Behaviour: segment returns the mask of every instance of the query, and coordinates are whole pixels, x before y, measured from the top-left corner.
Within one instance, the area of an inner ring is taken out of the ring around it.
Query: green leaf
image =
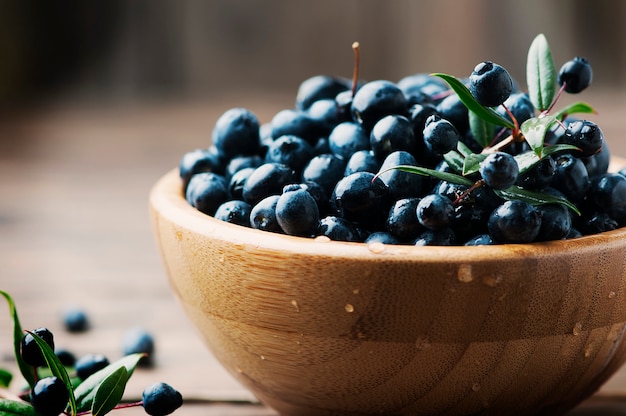
[[[476,114],[479,118],[495,125],[506,127],[510,129],[514,129],[514,124],[510,121],[499,114],[489,107],[485,107],[476,101],[467,87],[459,80],[455,76],[439,73],[435,73],[431,76],[436,76],[443,79],[455,92],[463,103],[468,109]]]
[[[456,150],[453,150],[443,155],[444,160],[453,171],[459,174],[462,174],[464,161],[464,156]]]
[[[131,376],[140,359],[146,355],[142,353],[136,353],[124,357],[110,364],[106,367],[93,374],[86,379],[74,390],[78,411],[86,411],[91,409],[98,387],[108,376],[118,370],[119,368],[124,367],[128,373],[128,379]]]
[[[527,120],[519,127],[521,131],[533,152],[540,158],[543,156],[544,146],[544,141],[546,133],[550,127],[556,120],[554,116],[544,115],[546,116],[534,117]]]
[[[565,198],[541,192],[528,190],[515,185],[504,190],[494,190],[496,194],[505,199],[510,200],[521,200],[535,206],[549,204],[561,204],[566,206],[580,216],[580,212],[577,207]]]
[[[538,163],[541,159],[532,151],[528,151],[520,154],[515,155],[514,158],[517,162],[520,174],[524,173],[530,169]],[[543,152],[543,157],[551,155],[558,152],[571,150],[576,151],[581,151],[578,147],[572,145],[564,144],[559,144],[557,145],[552,145],[544,147]]]
[[[0,368],[0,387],[9,387],[13,377],[12,373],[7,370]]]
[[[554,116],[558,119],[562,121],[569,115],[572,114],[582,113],[591,114],[596,114],[595,109],[588,104],[583,102],[577,102],[569,105],[557,112]]]
[[[8,303],[11,316],[13,320],[13,342],[15,359],[22,375],[31,388],[35,383],[35,378],[33,368],[22,360],[20,349],[21,341],[24,334],[20,323],[15,303],[11,296],[6,292],[0,290],[0,295],[4,296]]]
[[[53,350],[47,343],[47,342],[40,337],[35,333],[30,331],[26,331],[31,335],[41,351],[46,363],[52,374],[62,380],[66,387],[69,393],[69,408],[72,416],[76,415],[77,412],[76,403],[74,399],[74,388],[65,368],[56,355]]]
[[[487,157],[487,154],[476,154],[472,153],[466,157],[463,169],[463,175],[466,176],[470,175],[479,171],[480,167],[480,163]]]
[[[473,182],[465,177],[455,174],[447,172],[443,172],[431,169],[409,165],[399,165],[390,168],[378,173],[377,176],[391,170],[399,170],[405,172],[429,176],[452,183],[461,185],[472,186]]]
[[[0,398],[0,416],[39,416],[32,405],[26,402],[24,402]]]
[[[469,119],[470,130],[474,139],[483,149],[489,146],[494,137],[495,133],[495,125],[480,118],[477,114],[472,111],[468,111]]]
[[[555,96],[557,87],[557,73],[554,64],[553,57],[546,38],[543,34],[538,34],[531,44],[528,52],[526,72],[529,96],[536,109],[543,111],[549,108]]]
[[[123,365],[116,370],[109,374],[97,387],[91,409],[92,416],[100,416],[109,413],[121,400],[123,396],[127,381],[129,380],[129,374],[127,369]]]

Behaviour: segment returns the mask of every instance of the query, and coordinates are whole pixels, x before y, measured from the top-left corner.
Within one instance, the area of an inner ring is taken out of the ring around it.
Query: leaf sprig
[[[498,151],[516,142],[526,142],[531,150],[515,156],[521,174],[534,167],[543,157],[563,151],[580,150],[573,146],[560,144],[556,145],[546,145],[545,136],[556,123],[562,127],[562,122],[568,115],[576,113],[596,113],[592,106],[583,102],[577,102],[569,105],[554,114],[550,114],[562,91],[557,91],[557,75],[551,50],[544,35],[540,33],[533,41],[529,49],[526,69],[529,97],[539,114],[518,125],[512,114],[504,107],[510,119],[504,117],[492,108],[481,105],[473,96],[465,84],[454,76],[442,73],[434,73],[430,75],[443,79],[468,109],[470,130],[474,139],[482,150],[479,154],[471,152],[467,146],[460,142],[457,148],[444,155],[444,159],[454,173],[446,173],[447,180],[434,170],[404,166],[396,168],[406,171],[434,177],[458,184],[481,185],[468,178],[479,171],[480,164],[488,153]],[[545,193],[523,189],[517,185],[497,192],[504,199],[521,199],[534,205],[551,204],[556,203],[565,205],[576,213],[581,214],[575,205],[563,198]],[[510,132],[509,136],[492,144],[497,130]]]
[[[130,354],[112,363],[88,377],[77,385],[73,383],[65,367],[48,344],[40,337],[36,333],[22,330],[15,303],[11,296],[6,292],[0,290],[0,294],[7,300],[13,324],[13,341],[16,361],[21,372],[31,389],[35,385],[38,373],[21,359],[20,348],[22,336],[26,333],[31,334],[36,344],[39,348],[46,362],[49,372],[63,382],[69,393],[69,401],[65,414],[72,416],[89,413],[94,416],[102,416],[119,407],[126,407],[126,405],[120,405],[126,385],[136,367],[145,354],[141,353]],[[29,402],[12,397],[4,397],[0,388],[0,415],[23,416],[37,416],[37,412]],[[0,368],[0,387],[7,388],[12,378],[11,372]]]

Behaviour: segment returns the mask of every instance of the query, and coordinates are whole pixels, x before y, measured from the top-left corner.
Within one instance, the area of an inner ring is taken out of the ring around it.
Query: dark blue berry
[[[394,200],[410,197],[422,196],[423,180],[423,176],[421,175],[402,171],[398,169],[390,169],[397,166],[418,166],[415,158],[409,153],[405,151],[395,151],[386,157],[381,166],[378,177],[386,184],[389,189],[390,196]]]
[[[573,145],[579,148],[582,152],[582,156],[590,156],[600,152],[605,142],[603,132],[597,124],[591,121],[585,120],[578,120],[569,123],[565,132],[561,138],[562,143]]]
[[[345,120],[340,119],[339,109],[334,99],[321,99],[314,102],[306,111],[310,118],[315,122],[318,127],[320,135],[327,136],[337,124]]]
[[[454,232],[451,228],[447,227],[442,229],[434,230],[427,230],[420,234],[414,242],[414,246],[452,246],[457,244],[456,236]]]
[[[179,163],[179,174],[183,182],[183,189],[186,189],[189,181],[194,174],[204,172],[209,172],[222,173],[224,169],[224,161],[215,147],[211,147],[210,149],[198,149],[185,153],[182,157]]]
[[[39,347],[34,338],[30,333],[26,333],[21,339],[20,352],[23,361],[29,365],[35,367],[46,366],[46,361]],[[53,334],[48,328],[43,327],[32,330],[34,331],[31,332],[38,336],[48,344],[53,351],[54,349],[54,338]]]
[[[68,367],[74,367],[76,360],[76,358],[74,354],[70,351],[66,349],[56,349],[54,352],[57,357],[63,366]]]
[[[585,89],[591,84],[593,76],[591,65],[589,64],[588,60],[582,57],[575,57],[575,58],[565,63],[560,69],[558,75],[558,82],[560,86],[565,85],[565,91],[574,94],[579,93]]]
[[[388,202],[389,192],[388,188],[381,179],[368,172],[358,172],[345,177],[338,182],[333,192],[331,203],[339,216],[374,228],[385,222],[389,207]]]
[[[501,243],[528,243],[534,241],[538,234],[541,226],[541,214],[535,207],[521,200],[511,200],[503,203],[502,205],[492,212],[488,221],[488,230],[494,241]]]
[[[158,382],[145,388],[142,393],[142,404],[146,413],[152,416],[164,416],[172,413],[177,409],[181,407],[183,403],[183,398],[181,394],[171,386],[162,382]]]
[[[242,192],[244,200],[253,206],[263,199],[271,195],[280,195],[284,186],[291,183],[297,182],[295,173],[291,167],[281,163],[265,163],[257,168],[250,174],[245,182]]]
[[[396,151],[406,151],[410,153],[415,153],[417,147],[412,124],[407,117],[399,115],[386,115],[376,122],[371,131],[369,138],[369,147],[376,157],[381,161],[388,155]]]
[[[531,118],[535,116],[535,108],[528,94],[523,92],[518,92],[510,95],[504,102],[504,104],[513,115],[513,116],[519,125]],[[513,122],[508,112],[503,107],[499,107],[495,110],[505,118]]]
[[[626,225],[626,177],[617,173],[607,173],[594,180],[590,191],[593,201],[597,207],[614,219],[621,225]]]
[[[507,153],[501,152],[496,152],[488,155],[480,164],[479,171],[486,184],[493,189],[500,190],[508,188],[515,184],[518,178],[519,172],[519,167],[514,157]]]
[[[450,199],[442,195],[436,194],[429,194],[422,198],[417,205],[416,212],[418,220],[423,226],[431,230],[439,230],[448,227],[452,220],[454,213],[454,208]]]
[[[329,199],[337,182],[344,177],[344,173],[346,164],[346,160],[338,156],[331,154],[322,154],[312,158],[304,169],[301,176],[303,182],[314,182],[322,186],[322,188],[326,191],[328,200]]]
[[[63,323],[66,329],[70,332],[82,332],[86,331],[89,327],[89,320],[86,312],[81,308],[75,307],[71,307],[64,310],[62,316]]]
[[[400,240],[394,236],[390,233],[382,231],[377,231],[372,233],[363,241],[367,244],[378,243],[395,245],[400,244]]]
[[[229,180],[235,174],[239,171],[243,169],[250,168],[255,168],[259,166],[265,162],[259,155],[251,155],[249,156],[238,156],[231,159],[228,163],[226,167],[224,176]]]
[[[598,234],[599,233],[610,231],[617,229],[619,225],[617,221],[604,212],[591,212],[578,219],[577,224],[579,231],[584,235]]]
[[[493,245],[495,244],[495,243],[489,234],[479,234],[467,240],[464,245],[467,246]]]
[[[370,150],[362,150],[355,152],[351,155],[346,164],[344,172],[344,176],[347,176],[353,173],[360,172],[368,172],[377,173],[380,168],[380,163],[378,160]]]
[[[608,146],[606,142],[605,142],[601,150],[597,153],[591,156],[585,157],[580,158],[583,162],[587,170],[590,179],[592,179],[607,173],[610,165],[611,153]]]
[[[260,126],[257,117],[250,110],[242,108],[232,108],[221,115],[217,121],[212,132],[212,144],[223,154],[226,159],[230,159],[237,155],[252,155],[258,152],[260,145]]]
[[[310,237],[314,235],[319,225],[319,210],[316,202],[312,195],[301,187],[293,190],[286,189],[279,198],[276,207],[276,217],[279,224],[283,231],[289,235]]]
[[[420,200],[419,198],[414,197],[397,200],[390,209],[389,212],[386,225],[386,230],[399,239],[406,242],[415,240],[419,234],[426,230],[424,228],[420,223],[417,216],[417,206]]]
[[[280,195],[272,195],[263,199],[253,206],[250,215],[250,224],[252,228],[258,229],[271,232],[282,233],[282,229],[279,224],[276,217],[276,206]]]
[[[428,117],[424,128],[423,135],[424,143],[427,149],[439,155],[445,154],[454,149],[457,145],[460,139],[460,136],[453,124],[437,115],[432,115]]]
[[[557,167],[554,159],[550,156],[544,156],[539,162],[530,169],[518,175],[517,184],[522,187],[531,190],[541,190],[550,186],[555,176]]]
[[[268,147],[265,159],[265,163],[277,163],[289,166],[298,176],[313,155],[314,153],[313,147],[306,141],[299,137],[291,135],[286,135],[278,138]]]
[[[555,157],[557,169],[552,184],[553,187],[565,195],[570,202],[576,203],[582,200],[586,195],[591,185],[590,179],[584,163],[579,159],[570,154],[563,154]]]
[[[57,416],[63,412],[67,405],[69,400],[69,393],[63,381],[55,376],[50,376],[38,380],[33,387],[30,396],[30,402],[40,416]]]
[[[436,106],[437,114],[451,123],[461,135],[462,134],[469,130],[469,119],[468,110],[457,94],[453,94],[446,97]]]
[[[348,90],[350,87],[350,81],[345,79],[327,75],[315,75],[301,82],[298,88],[295,103],[295,108],[298,110],[306,110],[319,100],[328,99],[334,99],[340,92]]]
[[[218,207],[229,199],[228,183],[223,176],[210,172],[202,172],[194,175],[190,180],[186,192],[186,199],[191,206],[208,215],[213,215]]]
[[[398,81],[397,85],[406,96],[408,101],[412,101],[412,97],[419,96],[424,94],[432,99],[434,97],[446,92],[449,87],[442,79],[426,73],[418,73],[404,77]]]
[[[146,355],[138,362],[142,366],[148,366],[152,365],[154,361],[155,343],[153,335],[148,331],[142,328],[130,328],[124,335],[122,341],[122,352],[125,356],[138,353]]]
[[[469,77],[469,89],[474,98],[482,105],[488,107],[496,107],[504,103],[513,91],[513,82],[511,76],[504,67],[490,61],[486,61],[477,65],[472,73]]]
[[[360,242],[361,238],[360,233],[354,223],[343,218],[335,216],[326,216],[320,220],[317,232],[317,235],[321,236],[325,236],[335,241]]]
[[[82,380],[86,379],[93,374],[102,369],[108,366],[110,363],[107,357],[101,354],[88,354],[80,357],[76,360],[75,364],[75,368],[77,376]]]
[[[250,226],[250,215],[252,207],[247,202],[239,200],[230,200],[220,205],[217,209],[214,215],[215,218],[230,223],[248,227]]]
[[[390,114],[406,115],[408,108],[408,104],[404,95],[397,85],[389,81],[383,80],[375,80],[364,84],[355,94],[352,101],[351,110],[354,120],[362,124],[367,131],[371,130],[375,123],[383,117]]]
[[[287,109],[280,111],[274,115],[271,122],[272,128],[272,137],[276,139],[282,136],[289,135],[297,136],[303,139],[313,146],[323,133],[320,124],[307,113],[302,111]]]
[[[233,174],[230,178],[228,188],[231,198],[241,200],[243,200],[243,189],[248,178],[254,171],[256,167],[248,167],[239,170]]]
[[[330,150],[332,153],[342,158],[347,159],[351,157],[351,155],[360,150],[369,150],[370,146],[369,136],[360,124],[350,121],[346,122],[342,122],[333,128],[328,137],[328,142]]]

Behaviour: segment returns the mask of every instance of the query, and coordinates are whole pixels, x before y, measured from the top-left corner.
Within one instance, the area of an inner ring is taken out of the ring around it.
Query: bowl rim
[[[158,179],[149,192],[149,206],[156,229],[162,220],[168,221],[177,228],[186,230],[238,248],[246,247],[275,252],[296,254],[319,255],[336,259],[375,259],[441,262],[491,260],[521,256],[537,258],[548,255],[569,255],[574,251],[604,249],[615,246],[626,248],[626,227],[597,234],[583,236],[571,239],[520,244],[505,244],[478,246],[426,246],[370,244],[356,242],[332,241],[326,237],[311,238],[292,236],[264,231],[233,224],[219,220],[197,210],[187,202],[182,191],[182,180],[179,175],[178,168],[174,168]],[[618,165],[623,166],[620,159]]]

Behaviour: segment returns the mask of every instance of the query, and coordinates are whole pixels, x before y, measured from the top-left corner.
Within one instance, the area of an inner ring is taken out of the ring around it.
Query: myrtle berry
[[[396,201],[390,209],[389,212],[386,224],[386,230],[393,235],[403,241],[411,241],[416,239],[419,234],[425,230],[419,221],[417,215],[417,206],[421,198],[414,197],[412,198],[404,198]]]
[[[477,65],[469,78],[469,89],[474,98],[482,105],[488,107],[496,107],[504,103],[513,91],[513,82],[511,76],[505,68],[497,64],[490,61],[486,61]]]
[[[62,364],[67,367],[72,367],[75,365],[76,359],[75,355],[70,351],[65,349],[56,349],[54,352],[57,357],[61,363]]]
[[[286,234],[290,235],[312,237],[315,233],[319,224],[319,209],[315,200],[311,194],[301,187],[294,190],[287,190],[279,197],[276,207],[276,218],[281,228]]]
[[[347,176],[353,173],[360,172],[369,172],[374,173],[378,172],[380,168],[380,164],[377,159],[374,155],[370,150],[362,150],[355,152],[351,155],[346,164],[344,172],[344,176]]]
[[[339,109],[334,99],[321,99],[314,102],[306,111],[309,116],[318,126],[319,134],[322,136],[327,136],[335,126],[344,120],[340,119]]]
[[[582,200],[586,195],[591,186],[591,182],[583,162],[579,159],[570,154],[563,154],[555,157],[557,169],[551,186],[563,193],[571,202],[576,203]]]
[[[381,166],[378,177],[386,184],[389,189],[390,195],[393,200],[396,200],[409,197],[422,196],[423,176],[416,174],[402,171],[398,169],[391,169],[396,166],[416,166],[418,165],[415,159],[409,152],[403,151],[394,151],[387,156]]]
[[[34,338],[30,333],[26,333],[21,339],[20,352],[23,361],[29,365],[35,367],[46,366],[46,361],[39,347]],[[42,327],[31,331],[45,341],[52,350],[54,350],[54,338],[53,334],[49,329]]]
[[[272,195],[263,199],[253,206],[250,215],[250,224],[252,228],[258,229],[271,232],[282,233],[282,229],[277,221],[276,212],[276,206],[280,195]]]
[[[420,234],[414,242],[414,246],[449,246],[456,245],[457,241],[456,236],[454,232],[451,228],[447,227],[442,229],[436,230],[427,230]]]
[[[107,357],[101,354],[87,354],[78,358],[75,363],[75,368],[77,376],[82,380],[86,379],[93,374],[109,365],[110,363]]]
[[[65,410],[69,400],[69,393],[67,388],[62,380],[54,376],[50,376],[39,379],[34,385],[30,394],[30,402],[40,416],[57,416]]]
[[[320,236],[325,236],[335,241],[360,242],[361,240],[359,231],[354,223],[343,218],[331,215],[321,219],[319,223],[318,229],[316,234]]]
[[[204,172],[193,175],[190,180],[185,195],[189,204],[200,211],[209,215],[213,215],[218,207],[229,199],[228,184],[226,180],[223,176],[210,172]]]
[[[569,235],[573,222],[571,213],[569,208],[561,204],[545,204],[537,207],[541,215],[542,220],[539,233],[535,241],[548,241],[565,239]],[[542,192],[562,198],[566,197],[561,193],[552,188],[547,188]]]
[[[395,151],[406,151],[410,153],[414,153],[417,147],[412,124],[406,117],[399,115],[387,115],[376,122],[371,131],[369,138],[369,147],[376,157],[381,161],[388,155]]]
[[[62,317],[65,328],[70,332],[82,332],[86,331],[89,327],[89,321],[88,317],[86,313],[83,309],[76,307],[70,307],[65,310]]]
[[[431,230],[439,230],[448,227],[453,217],[454,211],[454,207],[450,199],[442,195],[436,194],[429,194],[420,200],[416,208],[416,214],[419,222],[425,227]]]
[[[492,238],[489,234],[482,234],[475,236],[466,241],[464,245],[467,246],[494,245],[495,244],[494,240]]]
[[[322,187],[326,192],[328,200],[329,199],[337,182],[344,177],[344,173],[346,165],[346,160],[338,156],[327,153],[325,154],[321,154],[312,158],[304,169],[301,176],[303,182],[314,182],[322,186]]]
[[[287,165],[299,175],[299,174],[313,155],[314,151],[312,146],[308,142],[301,138],[293,135],[285,135],[276,139],[268,148],[265,158],[265,163],[277,163]]]
[[[125,356],[138,353],[146,355],[140,359],[139,364],[143,366],[148,366],[152,365],[154,361],[155,343],[153,335],[145,329],[136,327],[127,330],[122,339],[122,352]]]
[[[600,152],[605,142],[603,132],[597,124],[591,121],[585,120],[578,120],[569,123],[566,130],[561,139],[562,143],[573,145],[579,148],[582,152],[582,156],[590,156]]]
[[[518,185],[526,189],[535,190],[541,190],[547,188],[552,182],[555,176],[557,167],[554,159],[550,156],[544,156],[538,163],[524,173],[519,174],[517,181]]]
[[[507,153],[503,152],[496,152],[488,155],[480,164],[479,171],[486,184],[493,189],[500,190],[508,188],[515,184],[518,178],[519,172],[519,167],[514,157]]]
[[[222,173],[224,166],[224,161],[218,150],[213,146],[210,148],[204,149],[198,149],[185,153],[181,158],[179,165],[179,175],[183,182],[183,189],[186,189],[189,181],[194,174],[204,172],[209,172]]]
[[[286,165],[281,163],[265,163],[257,168],[250,174],[245,182],[242,192],[243,199],[253,206],[265,198],[271,195],[280,195],[284,186],[296,182],[296,175],[293,169]]]
[[[256,169],[253,167],[248,167],[239,170],[233,174],[230,178],[228,186],[228,190],[232,199],[243,200],[243,189],[248,178],[252,173]]]
[[[376,243],[389,244],[393,245],[401,243],[398,238],[387,232],[381,231],[377,231],[372,233],[363,241],[367,244]]]
[[[250,110],[242,108],[232,108],[223,113],[218,119],[212,132],[212,143],[228,160],[237,155],[248,155],[257,153],[260,146],[260,128],[258,119]]]
[[[592,81],[592,69],[587,59],[580,57],[575,57],[575,58],[565,63],[560,69],[558,75],[558,82],[560,86],[565,86],[565,91],[574,94],[579,93],[588,87]]]
[[[347,159],[357,151],[364,150],[369,150],[370,146],[369,141],[369,137],[364,128],[359,124],[352,121],[346,121],[335,126],[328,136],[328,143],[331,152],[339,157]]]
[[[518,92],[510,95],[503,103],[513,116],[519,125],[531,118],[535,116],[535,108],[528,94],[524,92]],[[496,112],[512,122],[513,122],[509,113],[501,106],[497,108]]]
[[[347,80],[342,78],[326,75],[316,75],[302,81],[298,88],[295,103],[295,108],[299,110],[306,110],[319,100],[328,99],[334,99],[340,92],[348,90],[350,87],[350,82]]]
[[[380,178],[369,172],[357,172],[341,179],[337,184],[332,194],[331,203],[339,216],[363,224],[374,227],[383,224],[386,219],[389,207],[388,204],[388,198],[389,192],[388,188]]]
[[[436,95],[443,93],[448,90],[448,85],[441,79],[426,73],[418,73],[410,75],[404,77],[398,81],[397,86],[400,88],[407,98],[407,100],[411,100],[411,97],[425,95],[430,98]]]
[[[287,135],[292,135],[302,138],[310,144],[314,145],[322,134],[321,128],[317,121],[312,118],[308,113],[292,109],[284,109],[275,114],[271,121],[272,130],[271,134],[274,139]]]
[[[248,155],[246,156],[237,156],[229,160],[226,166],[224,176],[228,179],[232,178],[234,174],[243,169],[250,168],[250,167],[255,168],[259,166],[265,162],[259,155]]]
[[[597,207],[607,213],[612,218],[616,220],[621,225],[626,224],[626,177],[617,173],[608,173],[593,181],[590,191],[593,201]]]
[[[488,221],[488,230],[494,241],[501,243],[528,243],[534,241],[538,234],[541,226],[541,214],[535,207],[526,202],[519,200],[508,200],[492,212]]]
[[[363,125],[366,130],[370,131],[376,122],[385,116],[391,114],[406,115],[408,108],[408,104],[404,95],[397,85],[389,81],[383,80],[374,80],[365,84],[357,91],[352,100],[351,110],[354,120]]]
[[[247,227],[251,226],[249,220],[252,207],[247,202],[239,200],[230,200],[220,205],[217,209],[214,215],[215,218],[223,221]]]
[[[468,110],[457,94],[452,94],[444,98],[436,107],[437,114],[451,123],[461,135],[462,134],[469,130],[469,121]]]
[[[617,229],[619,225],[617,221],[604,212],[592,212],[587,214],[578,220],[577,224],[580,231],[583,235],[587,235],[600,233]]]
[[[182,394],[168,384],[162,382],[158,382],[145,388],[142,393],[142,404],[146,413],[152,416],[164,416],[172,413],[177,409],[183,405],[183,399]]]
[[[454,125],[447,120],[437,115],[432,115],[427,118],[423,133],[423,138],[426,148],[435,153],[441,155],[445,154],[454,149],[457,145],[460,139],[460,135]]]

